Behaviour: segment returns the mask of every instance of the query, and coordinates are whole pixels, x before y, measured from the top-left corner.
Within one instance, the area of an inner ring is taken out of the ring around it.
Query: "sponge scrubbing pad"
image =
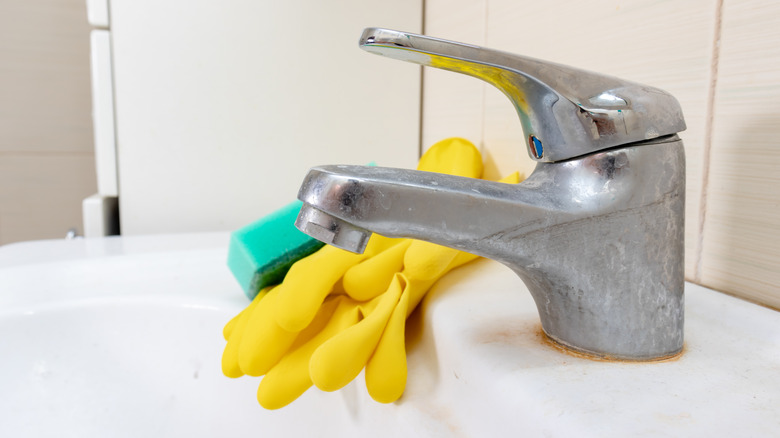
[[[232,233],[229,246],[227,265],[241,286],[248,298],[253,299],[263,287],[280,283],[294,262],[313,253],[323,246],[323,243],[299,231],[294,225],[296,219],[302,205],[302,201],[295,201],[263,218]]]

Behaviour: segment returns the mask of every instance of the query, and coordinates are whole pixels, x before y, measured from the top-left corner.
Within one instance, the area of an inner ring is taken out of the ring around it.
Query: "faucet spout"
[[[515,260],[518,255],[517,249],[500,245],[500,235],[509,228],[538,229],[551,219],[563,217],[548,214],[556,208],[530,183],[516,185],[413,170],[360,166],[331,165],[316,167],[310,170],[300,189],[299,198],[305,203],[297,223],[299,228],[312,235],[322,228],[328,228],[327,240],[331,235],[360,229],[366,236],[374,232],[389,237],[403,237],[424,240],[500,260]],[[360,253],[365,245],[334,244],[338,247]],[[330,239],[350,242],[356,239]]]
[[[647,360],[670,356],[681,352],[683,335],[683,261],[684,155],[681,141],[676,135],[554,163],[538,162],[535,171],[521,184],[506,184],[427,172],[374,167],[333,165],[313,168],[305,178],[298,196],[305,203],[296,225],[306,233],[346,249],[361,252],[372,231],[390,237],[406,237],[432,242],[494,259],[513,269],[527,286],[537,304],[544,331],[552,339],[565,346],[591,354],[631,360]]]

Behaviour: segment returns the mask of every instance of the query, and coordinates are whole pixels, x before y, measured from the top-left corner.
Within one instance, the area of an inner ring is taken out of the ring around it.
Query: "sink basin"
[[[221,375],[222,325],[248,303],[225,265],[228,233],[204,234],[29,242],[0,247],[0,436],[175,436],[206,437],[253,433],[265,436],[398,436],[404,434],[416,436],[627,436],[768,436],[780,429],[780,313],[687,283],[686,288],[686,348],[681,358],[659,363],[601,362],[565,353],[544,340],[533,301],[513,272],[494,262],[483,259],[458,269],[439,282],[409,323],[409,379],[406,392],[399,402],[387,406],[370,400],[360,377],[341,391],[328,394],[313,388],[291,405],[278,411],[264,411],[254,399],[259,378],[229,379]]]

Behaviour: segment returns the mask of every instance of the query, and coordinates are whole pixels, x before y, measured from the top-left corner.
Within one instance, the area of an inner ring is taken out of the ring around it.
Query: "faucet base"
[[[649,357],[645,358],[632,356],[612,355],[585,350],[569,344],[550,335],[542,328],[540,331],[545,342],[549,345],[563,353],[576,357],[601,362],[626,362],[637,363],[660,362],[665,362],[677,360],[683,355],[685,350],[684,346],[677,351],[665,355]]]
[[[655,360],[677,355],[683,347],[685,158],[682,142],[675,135],[553,163],[539,163],[531,176],[520,184],[505,184],[433,173],[358,166],[326,166],[310,170],[298,195],[306,206],[303,231],[337,245],[345,223],[358,236],[372,231],[385,236],[420,239],[497,260],[512,269],[527,286],[536,303],[544,331],[558,343],[592,355],[623,360]]]

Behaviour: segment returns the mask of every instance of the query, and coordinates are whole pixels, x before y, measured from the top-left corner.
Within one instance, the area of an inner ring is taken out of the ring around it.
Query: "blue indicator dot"
[[[530,134],[528,143],[532,154],[536,159],[541,159],[543,156],[543,148],[541,140]]]

